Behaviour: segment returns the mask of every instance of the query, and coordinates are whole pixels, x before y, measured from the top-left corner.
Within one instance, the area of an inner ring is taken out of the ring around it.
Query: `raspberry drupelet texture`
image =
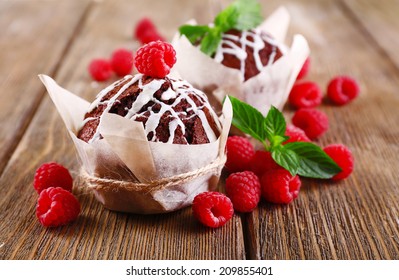
[[[287,204],[293,201],[298,195],[300,190],[301,184],[300,179],[298,175],[293,176],[285,169],[281,168],[281,169],[269,171],[262,176],[260,181],[261,183],[261,190],[262,196],[266,201],[279,204]]]
[[[286,133],[284,134],[290,138],[284,142],[283,141],[283,145],[288,143],[295,142],[311,142],[311,141],[307,136],[306,134],[302,129],[295,126],[291,124],[288,124],[286,128]]]
[[[354,158],[351,151],[345,145],[341,144],[332,144],[327,146],[323,149],[325,153],[327,153],[337,164],[342,170],[342,171],[337,174],[331,179],[335,180],[341,180],[347,178],[352,172],[354,168]]]
[[[36,171],[34,177],[33,186],[39,195],[44,189],[51,187],[60,187],[70,192],[72,191],[73,183],[73,179],[68,170],[63,166],[55,162],[49,162],[41,165]]]
[[[73,195],[73,194],[59,187],[51,187],[46,189],[41,192],[37,202],[36,213],[37,217],[42,225],[48,227],[54,227],[64,225],[76,220],[80,212],[80,205],[77,199]]]
[[[138,49],[135,60],[135,66],[140,73],[156,78],[164,78],[168,73],[169,75],[170,70],[176,61],[176,53],[172,45],[168,43],[159,41],[154,41],[156,42],[151,42]]]
[[[320,88],[316,83],[309,81],[304,82],[296,83],[293,87],[290,93],[289,98],[289,103],[296,108],[312,108],[317,106],[321,104],[322,100],[322,92]]]
[[[217,192],[204,192],[199,194],[194,198],[192,206],[193,214],[196,219],[206,226],[214,228],[220,227],[227,223],[232,217],[234,213],[233,205],[231,201],[228,197],[221,193]]]
[[[248,170],[249,165],[252,158],[255,154],[254,148],[251,142],[247,138],[239,136],[230,136],[227,140],[226,146],[227,160],[225,166],[229,172],[238,172]]]
[[[227,196],[229,197],[233,204],[234,209],[239,212],[251,212],[255,208],[256,208],[259,202],[261,193],[259,178],[251,171],[246,171],[230,174],[226,181],[225,185]]]
[[[249,166],[249,170],[250,170],[256,174],[259,178],[265,173],[271,170],[281,168],[274,160],[271,155],[272,154],[268,151],[267,151],[260,150],[256,151],[250,162]]]
[[[112,69],[111,65],[109,61],[105,59],[97,58],[99,59],[93,59],[90,63],[88,67],[89,74],[91,75],[92,79],[96,80],[97,81],[105,81],[109,79],[111,77],[112,73]]]
[[[308,73],[310,69],[310,57],[308,57],[305,61],[297,77],[297,80],[304,78]]]
[[[329,82],[327,89],[327,95],[330,100],[337,105],[343,105],[348,103],[357,97],[360,91],[360,88],[356,80],[350,77],[346,76],[337,76]]]
[[[153,41],[165,41],[165,40],[159,33],[156,27],[152,21],[148,18],[142,18],[137,24],[134,33],[134,37],[140,41],[142,45],[149,43]]]
[[[329,128],[329,123],[327,115],[323,112],[313,108],[304,108],[297,110],[292,119],[292,123],[296,126],[302,129],[311,140],[321,137]]]
[[[111,66],[114,72],[119,76],[123,76],[127,75],[131,73],[133,68],[133,53],[130,51],[126,49],[121,48],[116,50],[112,53],[111,60]]]

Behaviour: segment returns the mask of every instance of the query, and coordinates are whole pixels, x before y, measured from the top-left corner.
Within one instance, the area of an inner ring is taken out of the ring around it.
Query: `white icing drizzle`
[[[180,129],[184,136],[186,128],[181,118],[187,119],[187,113],[193,111],[192,117],[198,116],[201,122],[207,137],[210,142],[216,141],[217,137],[208,121],[203,109],[207,108],[216,124],[219,131],[221,130],[221,126],[217,116],[211,107],[204,93],[194,88],[187,81],[170,79],[171,86],[161,94],[161,101],[155,98],[155,94],[162,86],[167,79],[155,79],[143,86],[142,74],[138,74],[134,76],[129,75],[101,91],[89,108],[89,112],[93,110],[100,105],[105,105],[104,113],[109,112],[114,104],[118,102],[118,97],[134,83],[138,82],[138,86],[141,90],[131,108],[125,108],[127,114],[123,117],[134,120],[144,116],[147,120],[144,127],[146,135],[151,137],[150,141],[158,141],[156,134],[156,130],[163,115],[167,114],[171,119],[169,123],[169,138],[167,143],[173,143],[174,137],[177,129]],[[173,108],[183,100],[189,103],[190,107],[186,112],[176,112]],[[113,97],[108,100],[101,101],[108,93],[123,82],[126,82]],[[100,117],[99,124],[95,133],[89,143],[99,139],[100,135],[98,128],[100,125],[102,117]],[[202,105],[198,107],[188,94],[193,94],[201,101]],[[150,102],[154,103],[148,109],[143,112],[139,113],[142,108]],[[84,120],[84,124],[91,120],[97,119],[93,117]],[[160,110],[154,110],[154,106],[158,109]],[[162,101],[164,101],[172,104],[167,104]],[[167,102],[173,99],[173,102]]]
[[[274,47],[270,55],[267,66],[272,64],[277,53],[277,42],[269,36],[257,30],[251,30],[249,31],[242,31],[240,36],[229,34],[223,34],[221,43],[219,45],[214,58],[217,62],[222,63],[225,54],[230,54],[235,56],[240,62],[240,69],[241,75],[244,79],[245,73],[245,62],[247,57],[246,48],[248,45],[253,51],[253,55],[256,67],[259,72],[266,66],[262,64],[260,52],[265,46],[264,40],[265,41]],[[252,41],[248,39],[248,38],[252,38]],[[239,43],[241,46],[236,45]]]

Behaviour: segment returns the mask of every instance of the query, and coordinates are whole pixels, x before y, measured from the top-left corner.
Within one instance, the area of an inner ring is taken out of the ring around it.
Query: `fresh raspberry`
[[[114,72],[119,76],[123,76],[127,75],[131,73],[133,68],[133,53],[126,49],[121,49],[123,48],[115,50],[112,54],[111,59],[111,66]]]
[[[329,123],[327,115],[323,112],[313,108],[301,108],[295,113],[292,119],[292,123],[296,126],[302,129],[310,139],[315,139],[323,135],[328,129]]]
[[[89,72],[92,78],[97,81],[103,81],[107,80],[111,77],[112,73],[112,69],[111,65],[109,61],[104,59],[99,58],[97,59],[93,59],[90,63],[88,69]]]
[[[33,185],[35,189],[39,194],[45,189],[52,187],[60,187],[70,192],[72,191],[73,183],[73,179],[70,174],[68,170],[63,166],[55,162],[49,162],[43,164],[37,169],[35,173]]]
[[[301,181],[298,175],[292,176],[286,169],[281,168],[276,170],[272,170],[264,174],[261,178],[261,190],[262,196],[266,201],[274,203],[287,204],[291,202],[298,196],[300,189],[301,185]]]
[[[247,170],[250,162],[252,158],[255,154],[254,148],[252,144],[247,138],[239,136],[229,136],[226,144],[227,160],[225,166],[229,172],[238,172]]]
[[[234,213],[233,205],[231,201],[228,197],[221,193],[217,192],[204,192],[199,194],[194,198],[192,208],[194,216],[197,219],[203,224],[209,227],[216,228],[224,225],[227,221],[231,219]]]
[[[310,57],[308,57],[305,61],[297,77],[297,80],[301,79],[307,75],[310,69]]]
[[[75,220],[78,216],[80,212],[80,205],[78,201],[73,194],[59,187],[51,187],[42,191],[38,199],[36,210],[36,214],[40,222],[43,226],[50,227],[54,227],[64,225]]]
[[[249,170],[250,170],[260,177],[266,172],[270,170],[281,168],[274,160],[271,155],[270,151],[265,151],[259,150],[257,151],[256,151],[249,164]]]
[[[165,41],[165,39],[160,35],[159,34],[155,26],[151,20],[147,18],[143,18],[136,25],[134,37],[140,41],[142,45],[149,43],[153,41]]]
[[[260,186],[259,178],[253,172],[249,171],[240,172],[231,174],[226,180],[225,186],[227,195],[230,199],[233,204],[234,210],[241,212],[251,212],[255,208],[256,208],[259,202],[261,193]]]
[[[156,78],[162,78],[166,76],[176,61],[176,53],[172,45],[165,42],[157,41],[155,42],[151,42],[145,45],[139,49],[136,54],[135,65],[138,71],[143,74]]]
[[[327,95],[331,101],[338,105],[342,105],[346,104],[351,101],[359,95],[360,89],[357,81],[350,77],[346,76],[337,76],[329,82],[327,89]]]
[[[327,146],[323,149],[325,153],[327,153],[337,164],[342,170],[342,171],[337,174],[331,179],[335,180],[339,180],[347,178],[352,172],[354,168],[354,158],[351,151],[345,146],[341,144],[332,144]]]
[[[293,87],[289,96],[289,100],[290,104],[297,108],[310,108],[315,107],[321,104],[322,100],[322,92],[320,88],[316,83],[309,81],[304,81],[306,82],[296,83]]]
[[[288,126],[287,124],[285,136],[287,136],[290,138],[284,142],[283,141],[283,145],[288,143],[295,142],[311,142],[311,140],[307,137],[305,132],[302,129],[295,126],[291,124],[289,124]]]

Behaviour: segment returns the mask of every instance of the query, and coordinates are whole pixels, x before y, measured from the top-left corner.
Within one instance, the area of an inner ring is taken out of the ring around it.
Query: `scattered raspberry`
[[[322,92],[320,88],[316,83],[309,81],[299,83],[295,84],[292,89],[289,96],[289,100],[290,104],[297,108],[310,108],[315,107],[321,104],[322,100]]]
[[[172,45],[165,42],[157,41],[155,42],[151,42],[145,45],[138,50],[136,54],[135,65],[138,71],[143,74],[153,77],[158,78],[162,78],[166,76],[176,61],[176,54],[174,49]]]
[[[241,212],[251,212],[255,208],[256,208],[259,202],[261,193],[259,179],[253,172],[249,171],[245,171],[231,174],[226,180],[225,186],[227,195],[231,200],[233,204],[234,210]]]
[[[80,205],[77,199],[73,195],[73,194],[59,187],[51,187],[42,191],[38,199],[36,210],[36,214],[40,222],[43,226],[50,227],[54,227],[64,225],[75,220],[78,216],[80,212]]]
[[[104,59],[93,59],[90,63],[88,69],[89,72],[92,78],[97,81],[103,81],[107,80],[111,77],[112,73],[112,69],[111,65],[109,61]]]
[[[159,34],[155,26],[151,20],[147,18],[143,18],[137,23],[135,31],[134,37],[140,41],[142,45],[149,43],[153,41],[165,41],[165,39],[160,35]]]
[[[265,200],[269,202],[276,203],[287,204],[291,202],[298,196],[301,185],[300,179],[298,175],[293,176],[285,169],[281,168],[281,169],[269,171],[262,176],[260,181],[261,183],[261,188],[262,196]]]
[[[203,224],[209,227],[216,228],[224,225],[227,221],[231,219],[234,213],[233,205],[231,201],[228,197],[221,193],[217,192],[205,192],[199,194],[194,198],[192,208],[194,216],[197,219]]]
[[[254,148],[251,142],[247,138],[239,136],[229,136],[226,144],[227,160],[225,166],[229,172],[238,172],[248,170],[248,167],[252,158],[255,154]]]
[[[274,160],[272,157],[270,152],[266,151],[265,151],[260,150],[256,151],[250,162],[249,166],[249,170],[250,170],[260,177],[266,172],[270,170],[281,168]]]
[[[127,75],[131,73],[133,68],[133,53],[130,51],[126,49],[117,49],[112,53],[111,60],[111,66],[114,72],[119,76],[123,76]]]
[[[337,164],[342,170],[342,171],[331,178],[334,180],[339,180],[347,178],[352,172],[354,168],[354,158],[351,151],[345,146],[341,144],[333,144],[327,146],[323,149]]]
[[[337,76],[329,82],[327,90],[327,95],[334,103],[338,105],[342,105],[346,104],[351,101],[358,96],[360,89],[357,81],[350,77],[346,76]]]
[[[290,137],[289,139],[284,142],[283,141],[283,145],[291,142],[311,142],[311,141],[306,135],[306,134],[302,129],[295,126],[291,124],[290,124],[286,126],[286,131],[285,135]]]
[[[315,139],[323,135],[328,129],[329,123],[327,115],[323,112],[313,108],[304,108],[297,110],[292,119],[292,123],[296,126],[302,129],[310,139]]]
[[[60,187],[70,192],[72,191],[73,183],[73,179],[67,169],[61,165],[55,162],[43,163],[38,169],[37,169],[35,173],[33,185],[35,189],[39,194],[45,189],[52,187]]]
[[[307,75],[310,69],[310,57],[308,57],[305,61],[297,77],[297,80],[301,79]]]

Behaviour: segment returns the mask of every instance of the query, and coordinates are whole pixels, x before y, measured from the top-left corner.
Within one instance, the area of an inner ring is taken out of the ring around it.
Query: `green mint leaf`
[[[239,129],[244,133],[249,134],[249,135],[265,144],[266,134],[264,127],[264,118],[262,114],[258,110],[246,103],[239,100],[239,99],[229,96],[229,98],[232,104],[233,111],[233,115],[232,124]]]
[[[222,11],[216,16],[214,21],[214,25],[220,28],[221,32],[225,32],[233,28],[236,24],[239,16],[239,12],[240,12],[234,4],[230,5]]]
[[[299,159],[299,163],[298,174],[305,177],[325,179],[331,178],[342,170],[321,148],[316,145],[312,143],[306,142],[293,142],[284,145],[285,149],[289,150],[295,153]]]
[[[222,34],[219,29],[215,28],[213,28],[209,30],[209,31],[204,37],[202,40],[200,47],[201,51],[210,56],[212,56],[216,51],[222,38]]]
[[[275,161],[278,164],[287,170],[294,176],[297,174],[300,167],[300,160],[295,152],[286,148],[286,147],[281,145],[276,147],[272,147],[271,152],[272,157]]]
[[[261,7],[259,3],[255,0],[238,0],[232,4],[238,12],[238,16],[236,20],[235,25],[231,28],[237,29],[242,31],[251,29],[257,27],[263,20],[261,13]]]
[[[181,35],[185,35],[189,41],[193,44],[195,44],[205,36],[205,34],[209,32],[210,28],[211,27],[199,25],[182,25],[179,29],[179,31]]]
[[[265,128],[267,133],[267,137],[269,141],[270,141],[272,145],[276,145],[282,143],[272,143],[276,136],[284,136],[286,131],[286,123],[283,115],[278,109],[273,106],[272,105],[264,121],[265,123]]]
[[[273,147],[280,146],[283,142],[289,139],[289,137],[288,136],[284,136],[276,135],[277,136],[273,136],[271,140],[270,140],[272,148]]]

